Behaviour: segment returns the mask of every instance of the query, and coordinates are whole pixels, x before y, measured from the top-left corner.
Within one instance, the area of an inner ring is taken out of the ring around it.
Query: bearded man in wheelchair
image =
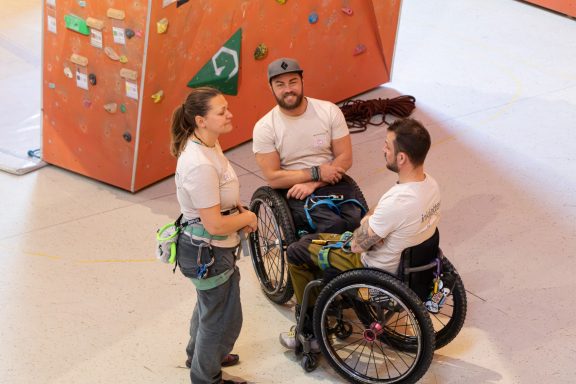
[[[440,216],[440,191],[437,183],[424,169],[424,162],[431,144],[430,135],[424,126],[416,120],[408,118],[398,120],[388,127],[383,150],[387,168],[399,175],[395,185],[382,195],[376,207],[363,217],[358,227],[352,232],[342,234],[320,233],[306,235],[288,246],[287,253],[289,274],[292,281],[297,302],[297,315],[302,323],[301,332],[309,342],[312,351],[318,350],[312,323],[314,306],[320,287],[309,288],[305,298],[305,289],[308,283],[323,275],[326,282],[333,276],[343,271],[360,268],[371,268],[381,270],[393,275],[398,275],[402,252],[406,249],[422,243],[429,239],[435,234]],[[289,349],[295,349],[298,345],[294,329],[280,334],[280,344]]]

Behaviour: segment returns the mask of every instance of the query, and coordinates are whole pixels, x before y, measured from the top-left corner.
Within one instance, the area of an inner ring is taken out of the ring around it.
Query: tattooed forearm
[[[362,220],[361,224],[354,232],[354,236],[352,242],[352,250],[355,252],[360,252],[359,248],[363,251],[369,250],[372,246],[381,241],[381,238],[377,235],[373,233],[369,226],[369,220]]]

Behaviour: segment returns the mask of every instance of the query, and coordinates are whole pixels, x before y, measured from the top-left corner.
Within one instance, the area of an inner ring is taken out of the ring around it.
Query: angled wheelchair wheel
[[[364,207],[368,211],[369,208],[366,200],[363,193],[358,185],[353,178],[346,174],[344,174],[342,179],[346,181],[351,185],[352,185],[356,198]]]
[[[446,287],[450,288],[451,291],[442,307],[438,313],[429,313],[436,335],[436,349],[442,348],[452,341],[458,334],[463,326],[465,320],[467,309],[467,301],[466,294],[463,282],[455,268],[449,260],[444,256],[443,259],[443,280]]]
[[[270,300],[278,304],[282,304],[290,300],[293,294],[293,287],[288,272],[286,260],[286,250],[288,245],[296,240],[295,231],[290,211],[284,198],[276,191],[269,187],[260,187],[254,192],[249,209],[257,215],[258,225],[257,231],[250,234],[250,248],[253,265],[263,291]]]
[[[423,376],[431,364],[435,342],[435,334],[429,315],[422,302],[407,286],[394,277],[380,271],[367,269],[358,269],[344,272],[335,278],[323,288],[316,302],[314,313],[314,331],[323,354],[332,367],[346,380],[356,383],[415,383]]]

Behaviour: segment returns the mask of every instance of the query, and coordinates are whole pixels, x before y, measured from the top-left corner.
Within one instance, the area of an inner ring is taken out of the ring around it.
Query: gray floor
[[[416,116],[430,128],[434,142],[426,168],[440,182],[443,191],[441,246],[458,268],[468,289],[469,307],[468,319],[458,339],[436,352],[433,364],[421,383],[572,383],[576,374],[576,305],[574,275],[576,271],[576,170],[574,154],[576,147],[576,21],[520,2],[498,0],[439,1],[405,0],[397,45],[393,82],[361,97],[371,98],[410,94],[417,98]],[[173,182],[170,178],[133,195],[54,167],[49,166],[21,177],[0,172],[0,258],[0,383],[188,383],[188,372],[183,367],[188,321],[196,298],[190,283],[153,259],[153,230],[178,214]],[[224,370],[228,376],[241,377],[256,383],[342,382],[326,363],[311,374],[305,374],[291,353],[284,351],[277,341],[278,334],[292,324],[292,308],[274,306],[261,295],[249,259],[241,259],[244,328],[235,350],[241,355],[241,365]],[[355,163],[351,171],[373,205],[396,178],[385,169],[381,150],[385,128],[370,127],[365,133],[353,135]],[[247,202],[255,188],[263,184],[248,143],[228,152],[241,178],[243,200]],[[1,74],[9,74],[7,54],[0,43]],[[10,92],[1,92],[2,104],[9,102]],[[1,78],[2,90],[10,83]]]

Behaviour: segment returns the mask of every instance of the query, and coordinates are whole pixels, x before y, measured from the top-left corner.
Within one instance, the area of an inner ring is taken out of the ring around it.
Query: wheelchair
[[[296,228],[290,209],[284,196],[276,190],[266,185],[257,189],[253,194],[249,209],[257,215],[258,227],[256,231],[250,234],[248,239],[252,262],[261,287],[266,296],[273,302],[277,304],[285,304],[293,295],[293,290],[287,267],[286,254],[287,247],[293,242],[297,241],[300,228]],[[367,209],[368,205],[357,183],[348,175],[342,176],[353,188],[358,201]]]
[[[302,308],[307,308],[310,291],[316,287],[321,288],[313,312],[313,329],[322,355],[343,378],[354,383],[415,383],[425,374],[432,361],[434,350],[443,347],[455,338],[463,326],[467,308],[466,294],[463,283],[455,268],[438,247],[439,234],[437,229],[433,237],[418,245],[407,249],[402,253],[399,275],[392,275],[379,269],[363,268],[341,272],[332,278],[313,280],[305,288]],[[308,373],[318,366],[319,354],[311,351],[311,340],[302,334],[303,318],[297,314],[296,336],[297,344],[296,353],[302,355],[301,365]],[[433,291],[438,291],[443,298],[437,307],[425,306],[424,300],[430,302]]]

